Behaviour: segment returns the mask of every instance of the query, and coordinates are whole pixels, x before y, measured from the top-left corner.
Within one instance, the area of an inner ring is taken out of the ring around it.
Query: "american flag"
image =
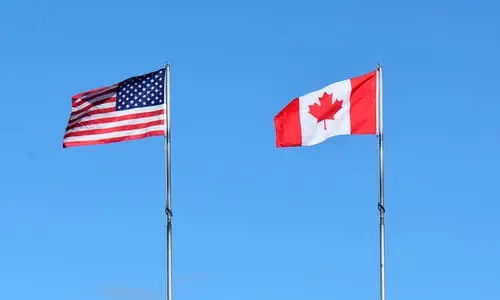
[[[142,75],[129,78],[111,86],[96,89],[78,94],[72,97],[72,109],[64,137],[63,144],[64,148],[76,146],[103,144],[143,138],[153,136],[165,136],[165,113],[166,109],[165,94],[165,68],[157,71]]]

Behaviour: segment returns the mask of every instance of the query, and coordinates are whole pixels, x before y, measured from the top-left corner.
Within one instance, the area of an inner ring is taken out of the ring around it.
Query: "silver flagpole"
[[[165,70],[165,103],[166,129],[165,134],[166,162],[166,201],[165,212],[167,219],[167,276],[167,283],[166,300],[172,300],[172,229],[172,220],[171,197],[171,127],[170,120],[171,122],[170,99],[170,65],[167,63]]]
[[[378,208],[380,216],[380,263],[380,296],[381,300],[385,300],[385,225],[384,218],[385,214],[384,199],[384,174],[383,151],[383,108],[382,71],[382,67],[379,63],[378,68],[377,76],[378,82],[377,90],[378,88],[378,109],[377,113],[378,117],[378,139],[379,161],[379,197]]]

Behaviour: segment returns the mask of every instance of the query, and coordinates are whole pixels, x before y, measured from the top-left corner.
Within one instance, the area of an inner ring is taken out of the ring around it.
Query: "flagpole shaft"
[[[383,110],[382,71],[382,67],[380,64],[378,67],[378,133],[379,171],[379,197],[378,208],[380,216],[379,231],[380,229],[380,239],[379,243],[380,247],[380,299],[385,300],[385,223],[384,216],[385,218],[384,195],[384,176],[383,133]]]
[[[167,230],[166,234],[167,246],[167,283],[166,300],[173,300],[172,293],[172,244],[172,220],[171,197],[171,135],[170,90],[170,67],[167,63],[165,73],[165,100],[166,132],[165,140],[166,158],[166,201],[165,212],[167,219]]]

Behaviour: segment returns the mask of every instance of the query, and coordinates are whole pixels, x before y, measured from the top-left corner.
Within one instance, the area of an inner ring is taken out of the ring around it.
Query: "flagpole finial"
[[[380,70],[382,68],[382,64],[379,62],[377,62],[377,70]]]

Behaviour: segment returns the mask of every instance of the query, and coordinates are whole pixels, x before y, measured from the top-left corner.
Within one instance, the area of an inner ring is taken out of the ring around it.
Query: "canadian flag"
[[[378,73],[376,70],[369,73],[356,77],[333,83],[321,89],[294,99],[274,117],[276,136],[276,147],[310,146],[318,144],[333,136],[356,134],[378,134],[378,128],[378,78]]]

